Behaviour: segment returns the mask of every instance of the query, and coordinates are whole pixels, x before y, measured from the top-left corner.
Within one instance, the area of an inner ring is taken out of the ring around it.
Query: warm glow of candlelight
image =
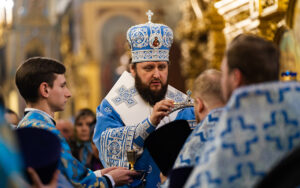
[[[12,22],[13,12],[13,8],[14,4],[13,0],[0,0],[1,1],[0,6],[0,24],[3,25],[10,25]]]

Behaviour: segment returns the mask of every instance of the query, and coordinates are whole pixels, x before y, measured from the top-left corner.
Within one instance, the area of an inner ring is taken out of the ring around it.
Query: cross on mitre
[[[148,21],[150,24],[151,20],[151,17],[154,15],[152,11],[151,10],[147,10],[149,11],[145,14],[148,16]]]

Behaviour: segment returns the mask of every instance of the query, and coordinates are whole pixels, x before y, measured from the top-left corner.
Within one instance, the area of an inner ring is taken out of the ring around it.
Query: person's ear
[[[130,64],[130,71],[134,78],[136,76],[136,69],[134,69],[134,67],[133,67],[134,65],[133,64]],[[136,65],[135,66],[136,66]]]
[[[47,98],[49,95],[49,87],[48,83],[44,82],[42,82],[39,87],[39,92],[42,97]]]
[[[235,69],[233,70],[232,71],[232,81],[234,89],[235,89],[243,85],[243,77],[242,73],[239,69]]]
[[[198,97],[196,98],[195,99],[197,104],[196,107],[196,111],[199,115],[200,114],[203,112],[204,108],[204,104],[203,100]]]

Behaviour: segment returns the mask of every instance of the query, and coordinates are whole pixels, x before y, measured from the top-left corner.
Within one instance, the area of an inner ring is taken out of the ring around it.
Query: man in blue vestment
[[[183,184],[188,176],[189,173],[196,164],[201,155],[204,146],[206,142],[211,142],[213,139],[215,126],[218,121],[224,106],[224,101],[222,97],[221,88],[221,72],[213,69],[209,69],[200,74],[195,81],[193,86],[194,109],[196,120],[198,124],[190,135],[186,141],[177,158],[166,182],[163,187],[168,187],[170,184],[170,180],[172,185],[175,184],[180,188],[179,184]]]
[[[32,168],[26,169],[28,174],[32,181],[31,186],[28,181],[25,177],[24,170],[25,164],[24,154],[18,151],[24,149],[23,151],[28,151],[28,147],[32,147],[32,145],[27,145],[27,143],[22,146],[18,145],[20,137],[19,136],[25,137],[23,133],[16,135],[16,133],[8,123],[5,119],[5,112],[6,112],[2,93],[0,92],[0,155],[1,153],[0,162],[0,187],[7,188],[20,188],[24,187],[29,188],[33,187],[38,188],[46,187],[51,188],[57,188],[57,181],[58,173],[56,172],[53,176],[50,182],[46,185],[43,184],[37,172]],[[32,134],[32,130],[26,133]],[[38,147],[37,143],[34,147]],[[50,161],[51,163],[54,161]]]
[[[87,168],[72,156],[70,148],[67,142],[60,132],[55,126],[55,122],[53,118],[55,112],[64,110],[65,105],[67,101],[71,96],[71,94],[66,84],[65,74],[65,66],[55,60],[41,57],[35,57],[26,60],[18,69],[16,73],[16,84],[22,97],[25,99],[26,103],[25,115],[17,127],[33,127],[42,128],[50,131],[59,137],[62,149],[58,167],[62,175],[75,187],[114,187],[114,184],[119,185],[126,184],[132,182],[130,175],[137,175],[136,172],[121,168],[117,169],[113,168],[105,169],[101,171],[102,175],[98,172],[94,172]]]
[[[168,84],[169,50],[173,40],[173,32],[167,25],[152,23],[151,18],[152,12],[148,10],[148,23],[134,26],[129,29],[127,33],[127,39],[130,45],[132,54],[132,61],[130,65],[130,73],[124,72],[97,109],[97,123],[95,128],[93,140],[99,151],[99,155],[102,163],[105,167],[116,166],[129,167],[126,150],[137,150],[139,158],[134,166],[135,169],[146,171],[146,187],[156,187],[160,185],[159,169],[149,154],[148,150],[143,150],[144,142],[148,135],[158,127],[175,120],[180,119],[188,120],[192,127],[195,122],[194,118],[193,108],[187,108],[170,113],[174,106],[174,102],[179,103],[186,101],[186,96],[182,93]]]
[[[215,130],[215,139],[211,142],[205,144],[204,150],[188,180],[184,187],[253,187],[283,156],[287,154],[300,143],[300,84],[296,82],[278,82],[279,70],[279,52],[275,45],[267,41],[256,36],[248,35],[240,35],[231,42],[227,50],[222,63],[222,91],[224,98],[228,102],[220,118]]]

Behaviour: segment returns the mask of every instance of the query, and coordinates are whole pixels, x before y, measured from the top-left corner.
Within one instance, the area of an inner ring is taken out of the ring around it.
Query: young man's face
[[[233,91],[232,80],[232,75],[229,71],[227,62],[227,58],[225,57],[222,62],[221,69],[222,74],[221,81],[221,88],[224,101],[228,101]]]
[[[71,93],[67,86],[65,76],[62,74],[56,74],[56,78],[53,83],[53,85],[51,88],[49,85],[49,92],[48,103],[50,107],[53,112],[59,111],[63,111],[65,107],[65,105],[68,99],[69,98],[71,97]]]
[[[138,91],[144,99],[152,105],[154,105],[153,103],[157,102],[162,99],[164,98],[167,89],[168,75],[168,63],[166,62],[142,62],[136,64],[136,69],[132,71],[133,75],[135,78],[136,83],[136,87]]]

